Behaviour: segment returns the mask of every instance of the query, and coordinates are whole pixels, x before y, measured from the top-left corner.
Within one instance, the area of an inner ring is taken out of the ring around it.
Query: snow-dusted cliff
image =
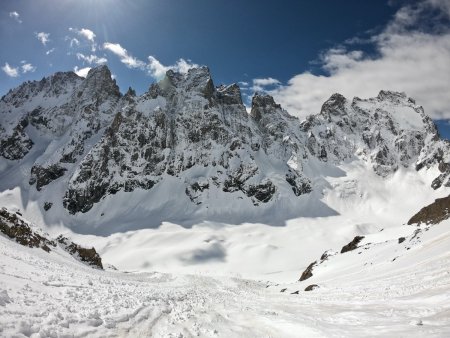
[[[401,93],[383,91],[375,98],[349,100],[336,93],[324,104],[320,113],[301,121],[290,115],[268,95],[255,94],[249,114],[243,104],[237,84],[215,87],[207,67],[193,68],[185,74],[168,71],[164,79],[150,87],[142,96],[136,96],[131,90],[122,96],[106,65],[91,70],[84,80],[73,73],[57,73],[40,81],[28,82],[9,92],[0,101],[0,191],[17,187],[27,192],[27,198],[35,202],[50,223],[64,219],[68,225],[81,223],[94,226],[122,217],[122,230],[132,227],[126,214],[134,210],[143,219],[154,219],[154,224],[166,220],[184,221],[198,219],[223,220],[236,223],[244,221],[281,221],[295,216],[330,215],[335,211],[321,204],[323,190],[328,184],[323,178],[346,163],[363,163],[380,177],[388,177],[402,167],[420,170],[439,167],[440,173],[433,182],[433,189],[450,185],[450,154],[448,142],[440,139],[432,121],[412,99]]]

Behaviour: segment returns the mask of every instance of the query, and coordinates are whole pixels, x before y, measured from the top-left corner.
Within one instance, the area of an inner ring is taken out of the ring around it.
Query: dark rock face
[[[217,87],[217,98],[220,103],[225,105],[229,105],[234,104],[241,105],[243,104],[242,100],[241,93],[239,86],[236,84],[231,84],[233,85],[226,86],[224,85]]]
[[[406,99],[408,99],[407,98],[406,94],[402,92],[398,92],[383,90],[381,90],[378,95],[377,98],[381,100],[387,100],[396,103],[398,103]]]
[[[331,257],[332,257],[338,253],[332,250],[328,250],[326,251],[321,255],[320,259],[320,263],[322,263],[327,260]]]
[[[201,182],[195,182],[187,186],[185,192],[192,202],[198,205],[202,203],[200,200],[202,194],[201,193],[206,190],[209,189],[209,183],[208,181],[205,181]]]
[[[51,202],[45,202],[43,208],[44,206],[44,210],[46,211],[50,210],[53,205],[53,203]]]
[[[250,114],[252,118],[258,122],[267,114],[272,114],[276,110],[281,108],[280,104],[276,104],[272,96],[268,95],[262,95],[257,93],[252,99],[252,108]]]
[[[296,196],[300,196],[301,195],[311,193],[312,189],[310,181],[299,175],[291,169],[290,169],[286,175],[286,180],[292,188],[293,191]]]
[[[449,218],[450,218],[450,196],[448,196],[443,198],[437,199],[431,204],[423,208],[408,221],[408,225],[414,224],[418,224],[418,225],[422,223],[427,224],[437,224]]]
[[[316,284],[312,284],[308,286],[303,290],[306,291],[312,291],[319,288],[320,287]]]
[[[317,264],[316,260],[315,262],[311,263],[305,270],[302,274],[299,280],[300,281],[302,281],[308,279],[313,276],[313,272],[312,274],[313,269]]]
[[[14,129],[12,134],[8,137],[0,139],[0,155],[7,159],[12,160],[17,160],[21,159],[29,152],[32,147],[34,143],[25,132],[24,130],[28,123],[27,119],[23,119]],[[2,132],[2,129],[0,125],[0,132]]]
[[[405,237],[401,237],[399,238],[398,239],[398,243],[400,244],[404,242],[405,241]]]
[[[335,93],[323,104],[321,110],[320,114],[324,115],[325,117],[330,118],[330,115],[339,115],[345,112],[345,104],[347,103],[347,99],[343,96],[341,94]]]
[[[53,181],[63,176],[67,169],[57,164],[55,164],[48,167],[33,166],[31,170],[31,177],[29,182],[30,186],[36,183],[36,188],[39,192],[42,187],[47,185]]]
[[[324,104],[320,114],[310,116],[302,122],[287,113],[270,95],[254,94],[250,115],[243,104],[239,86],[234,84],[215,87],[208,67],[193,68],[186,73],[177,73],[170,70],[160,82],[151,85],[147,93],[138,97],[131,87],[123,97],[107,66],[92,68],[84,80],[72,72],[56,74],[40,81],[28,82],[11,91],[0,100],[0,156],[19,161],[32,149],[33,141],[27,133],[34,127],[45,139],[57,139],[58,148],[52,142],[42,154],[34,153],[36,160],[32,168],[29,182],[39,190],[62,176],[73,175],[53,184],[63,184],[63,194],[52,200],[63,199],[63,205],[70,213],[87,212],[108,195],[140,189],[149,190],[177,179],[179,183],[178,193],[187,195],[194,208],[203,209],[202,205],[211,206],[208,195],[212,188],[219,193],[229,193],[256,206],[272,208],[272,203],[290,203],[297,197],[310,193],[313,189],[312,180],[304,175],[315,166],[314,161],[318,160],[332,166],[357,159],[371,163],[375,172],[381,176],[388,176],[402,166],[407,167],[415,164],[418,170],[440,164],[441,174],[433,183],[433,188],[450,185],[450,146],[439,138],[432,122],[414,102],[401,93],[383,91],[375,98],[364,100],[354,98],[351,102],[339,94],[334,94]],[[415,123],[411,128],[401,119],[396,118],[397,110],[409,110]],[[35,144],[43,144],[40,138]]]
[[[102,261],[101,258],[96,251],[95,248],[89,248],[91,249],[84,248],[75,243],[71,241],[67,238],[61,235],[55,240],[62,245],[64,249],[74,256],[77,256],[81,261],[86,263],[91,266],[101,269],[103,269]]]
[[[101,258],[93,247],[90,249],[84,248],[61,235],[55,240],[48,239],[48,234],[39,233],[37,228],[26,221],[21,217],[19,212],[13,213],[4,208],[0,209],[0,210],[0,232],[21,245],[33,248],[40,248],[47,252],[49,252],[56,248],[58,244],[65,250],[75,257],[91,266],[101,269],[103,269]]]
[[[267,181],[257,185],[250,185],[245,191],[248,197],[253,197],[258,201],[264,203],[265,203],[269,202],[272,198],[276,191],[276,187],[274,185],[271,181]]]
[[[439,159],[439,163],[438,168],[441,173],[441,174],[432,181],[432,183],[431,187],[436,190],[437,189],[441,187],[441,186],[450,187],[450,163],[443,162],[443,161]]]
[[[51,251],[50,247],[56,247],[56,243],[53,241],[51,241],[39,234],[32,230],[30,226],[20,217],[16,214],[11,212],[4,208],[0,209],[0,231],[11,239],[24,246],[32,248],[40,248],[47,252]]]
[[[263,143],[264,156],[274,153],[277,140],[281,140],[288,124],[292,119],[268,95],[254,100],[265,116],[257,125],[249,117],[242,103],[239,87],[235,85],[212,88],[208,68],[201,68],[184,74],[168,72],[165,79],[151,86],[149,92],[138,98],[129,95],[127,106],[117,114],[101,139],[81,162],[77,174],[71,178],[64,200],[64,206],[72,213],[88,211],[107,194],[113,194],[121,190],[129,192],[137,188],[148,190],[161,181],[164,174],[184,179],[184,192],[195,206],[204,203],[211,184],[227,193],[241,192],[250,199],[254,205],[271,202],[278,189],[276,185],[262,173],[253,153],[259,152]],[[309,181],[298,172],[290,171],[290,181],[297,196],[310,192]],[[192,167],[216,168],[216,175],[199,180],[189,178],[188,173]],[[284,153],[298,151],[298,147],[283,145]],[[190,99],[194,92],[204,98]],[[154,107],[152,112],[142,108],[149,106]],[[267,131],[268,137],[263,136]]]
[[[341,250],[341,254],[350,251],[355,250],[358,246],[358,245],[364,238],[364,236],[355,236],[355,237],[351,242],[344,246]]]

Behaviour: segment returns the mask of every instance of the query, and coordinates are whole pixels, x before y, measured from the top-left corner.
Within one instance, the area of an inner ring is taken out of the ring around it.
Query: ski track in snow
[[[419,245],[410,251],[417,262],[394,269],[380,261],[372,274],[348,274],[329,280],[318,290],[302,292],[309,281],[282,285],[267,281],[258,281],[227,277],[157,273],[133,273],[95,270],[57,252],[47,253],[39,249],[28,249],[0,236],[0,337],[180,337],[344,337],[353,336],[444,337],[450,335],[450,253],[426,257],[427,248],[450,243],[449,231],[438,228],[445,235]],[[353,255],[341,255],[350,265]],[[283,288],[288,288],[284,293],[279,292]],[[429,233],[438,231],[431,228]],[[300,294],[290,294],[298,290]]]
[[[416,237],[414,226],[401,226],[422,207],[450,193],[446,185],[450,171],[441,172],[437,163],[450,163],[448,143],[437,139],[436,130],[421,108],[404,94],[382,91],[376,98],[347,100],[337,93],[327,100],[321,113],[301,122],[289,116],[269,97],[258,95],[248,116],[237,87],[213,88],[208,68],[192,70],[186,75],[172,73],[142,97],[122,96],[106,65],[92,70],[85,81],[69,71],[17,87],[0,102],[1,117],[0,136],[17,147],[6,147],[8,157],[0,158],[0,206],[22,213],[26,219],[52,234],[64,233],[85,246],[95,246],[107,267],[112,264],[122,271],[90,269],[59,249],[49,254],[40,249],[25,248],[0,235],[0,337],[372,337],[450,337],[450,221],[422,230]],[[97,182],[122,187],[85,204],[72,206],[77,215],[70,215],[62,202],[68,191],[87,197],[93,192],[85,188]],[[303,270],[326,250],[338,250],[356,235],[366,236],[357,250],[330,257],[314,267],[312,278],[295,283]],[[269,182],[278,188],[267,203],[259,203],[247,192]],[[243,174],[246,186],[227,192],[230,179],[240,181]],[[119,158],[111,161],[102,148],[110,145]],[[36,171],[45,169],[43,185],[38,188]],[[302,291],[311,283],[320,287],[310,292]],[[441,188],[431,190],[436,177]],[[115,138],[108,138],[107,130],[114,131]],[[54,179],[59,169],[67,173]],[[127,137],[141,133],[142,139]],[[311,181],[312,191],[303,187]],[[130,182],[133,193],[125,191]],[[90,179],[77,181],[83,174]],[[57,166],[56,174],[48,167]],[[102,163],[110,165],[105,172]]]

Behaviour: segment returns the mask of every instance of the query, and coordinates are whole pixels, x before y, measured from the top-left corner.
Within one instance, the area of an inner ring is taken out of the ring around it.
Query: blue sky
[[[107,63],[123,92],[130,86],[142,93],[169,68],[184,71],[194,64],[209,65],[216,84],[240,82],[247,101],[254,91],[261,90],[271,93],[290,113],[299,116],[318,112],[323,101],[333,93],[338,91],[349,97],[357,96],[366,97],[375,96],[382,89],[404,91],[425,106],[426,112],[436,119],[450,118],[450,24],[450,5],[448,0],[391,1],[329,0],[317,1],[167,0],[2,0],[0,6],[0,95],[24,81],[38,79],[57,71],[76,70],[79,74],[98,64]]]

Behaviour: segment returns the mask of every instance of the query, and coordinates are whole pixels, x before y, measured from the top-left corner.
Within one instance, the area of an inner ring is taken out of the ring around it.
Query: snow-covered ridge
[[[85,248],[73,242],[67,237],[60,235],[55,239],[51,239],[48,233],[44,233],[40,228],[24,219],[20,212],[12,212],[3,207],[0,211],[0,235],[18,243],[23,246],[31,248],[40,248],[48,253],[55,251],[60,253],[63,252],[68,253],[76,259],[96,268],[103,269],[102,260],[94,248]]]
[[[127,229],[132,217],[128,214],[133,207],[142,219],[153,219],[153,226],[166,220],[189,224],[201,219],[240,223],[244,221],[282,222],[293,217],[313,215],[331,215],[337,213],[321,203],[327,176],[341,172],[340,165],[351,163],[363,163],[381,177],[388,177],[402,168],[430,169],[439,167],[441,171],[433,183],[433,188],[450,185],[450,155],[448,142],[441,140],[433,123],[421,107],[403,93],[383,91],[375,98],[349,100],[335,93],[324,104],[320,113],[301,121],[290,115],[268,95],[254,94],[250,115],[243,105],[239,87],[235,84],[215,87],[208,67],[193,68],[185,74],[168,71],[164,79],[150,86],[149,91],[137,97],[132,89],[122,96],[106,65],[91,70],[85,80],[72,73],[58,73],[42,80],[24,84],[8,93],[0,102],[0,191],[17,187],[29,192],[31,199],[37,201],[46,221],[89,226],[112,223],[122,216],[120,231]]]
[[[411,218],[407,225],[403,224],[395,227],[383,228],[379,231],[365,236],[357,236],[340,249],[335,248],[324,251],[320,258],[309,264],[300,276],[299,284],[291,285],[282,292],[293,292],[291,288],[304,288],[304,291],[311,291],[333,285],[338,285],[350,277],[358,280],[361,286],[365,285],[364,280],[397,278],[406,271],[420,268],[426,262],[431,262],[440,269],[445,270],[449,262],[448,244],[450,240],[449,205],[448,201],[450,197],[438,199],[430,205],[425,207],[418,213]],[[441,284],[445,279],[441,273],[429,278]],[[407,283],[408,287],[413,287],[414,283]],[[441,259],[441,263],[436,263]]]

